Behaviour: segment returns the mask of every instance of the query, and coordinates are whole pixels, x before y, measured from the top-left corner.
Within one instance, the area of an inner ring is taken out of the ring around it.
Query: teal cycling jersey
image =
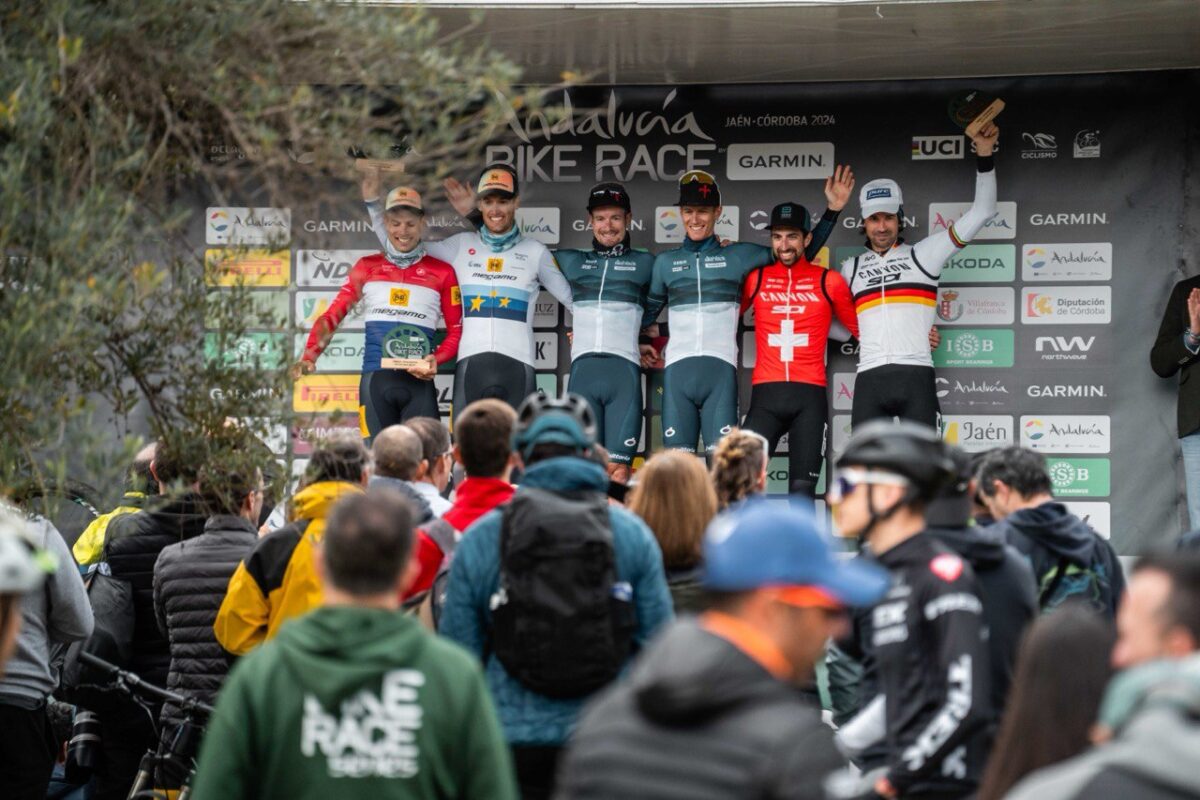
[[[680,247],[659,254],[655,260],[642,327],[656,321],[664,306],[668,309],[671,334],[666,348],[665,361],[667,366],[688,357],[711,356],[736,366],[737,338],[742,284],[749,272],[775,262],[771,247],[741,241],[722,247],[716,235],[698,242],[686,239]],[[810,260],[816,256],[832,231],[839,213],[827,210],[816,226],[805,254]]]
[[[615,355],[634,363],[639,364],[638,339],[650,284],[655,256],[651,253],[629,249],[625,243],[608,250],[561,249],[553,252],[558,264],[571,287],[573,324],[572,362],[587,354]]]

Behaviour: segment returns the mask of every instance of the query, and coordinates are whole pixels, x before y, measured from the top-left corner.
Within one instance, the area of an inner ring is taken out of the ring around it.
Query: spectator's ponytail
[[[717,495],[719,508],[723,509],[734,503],[764,490],[767,447],[766,441],[760,434],[735,428],[718,442],[713,458],[711,473],[712,481]]]

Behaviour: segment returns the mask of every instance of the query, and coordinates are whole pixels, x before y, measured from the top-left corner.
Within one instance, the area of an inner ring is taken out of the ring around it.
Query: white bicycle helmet
[[[31,541],[28,521],[11,507],[0,504],[0,594],[24,594],[41,586],[48,572],[53,572],[53,555],[39,549]]]

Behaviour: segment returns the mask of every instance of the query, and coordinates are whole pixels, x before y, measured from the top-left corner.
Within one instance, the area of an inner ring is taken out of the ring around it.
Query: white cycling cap
[[[888,179],[876,179],[864,185],[860,192],[861,215],[864,219],[878,212],[898,214],[903,201],[900,188],[894,180]]]

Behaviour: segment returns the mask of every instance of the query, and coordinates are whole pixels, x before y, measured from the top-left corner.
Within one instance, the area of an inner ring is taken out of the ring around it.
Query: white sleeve
[[[433,258],[440,260],[452,265],[458,255],[463,237],[470,235],[464,232],[439,241],[432,241],[424,242],[427,254]]]
[[[540,284],[567,309],[571,309],[573,300],[570,285],[564,274],[562,273],[549,249],[543,247],[539,260],[537,272]]]
[[[995,215],[997,208],[997,186],[995,172],[994,167],[985,172],[977,172],[974,202],[963,216],[952,224],[950,229],[927,237],[916,244],[913,249],[913,255],[924,272],[934,278],[939,277],[944,264],[959,247],[973,239],[983,227],[985,223]]]
[[[384,220],[383,205],[378,199],[375,200],[365,201],[372,227],[380,243],[381,249],[386,253],[388,239]]]
[[[840,751],[848,757],[857,755],[885,737],[887,731],[885,696],[880,693],[853,718],[842,726],[835,735],[835,743]]]

